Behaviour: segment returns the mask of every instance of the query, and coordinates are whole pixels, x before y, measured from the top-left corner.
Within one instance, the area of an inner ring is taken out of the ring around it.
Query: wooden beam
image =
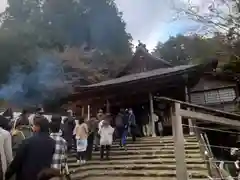
[[[227,125],[231,126],[240,127],[240,121],[236,120],[233,120],[226,118],[218,116],[216,116],[212,115],[199,112],[195,112],[187,110],[180,109],[179,112],[179,114],[183,117],[199,120],[206,121],[214,123]]]
[[[112,106],[119,104],[120,105],[122,104],[128,106],[126,105],[131,105],[137,103],[146,103],[149,101],[148,92],[146,92],[147,86],[146,89],[136,89],[134,92],[133,88],[129,90],[129,87],[122,87],[120,92],[116,90],[106,91],[110,93],[108,93],[100,91],[98,93],[94,94],[91,92],[80,94],[81,95],[75,97],[75,101],[74,99],[72,99],[72,103],[76,102],[77,100],[79,104],[86,106],[89,104],[96,106],[96,104],[103,104],[108,100],[110,101]],[[153,93],[158,92],[162,96],[166,96],[170,95],[166,89],[161,89],[161,91],[152,91]],[[169,88],[170,87],[176,87],[172,89],[178,89],[175,84],[169,85],[171,84],[167,84]],[[177,86],[180,86],[185,87],[180,82]],[[156,90],[160,88],[156,87]]]
[[[185,105],[191,107],[189,108],[193,108],[197,110],[197,109],[201,109],[201,110],[213,113],[220,114],[222,115],[220,116],[230,116],[235,118],[231,118],[231,119],[235,119],[236,118],[238,120],[240,119],[240,115],[238,114],[227,112],[219,110],[212,108],[199,105],[193,104],[186,102],[181,101],[174,99],[166,97],[159,97],[155,96],[154,99],[158,101],[166,101],[172,103],[177,103],[175,102],[182,104],[180,105]]]
[[[148,93],[149,91],[153,92],[161,90],[164,88],[165,90],[168,89],[172,89],[176,88],[180,86],[183,86],[182,81],[178,80],[177,79],[175,83],[167,81],[163,83],[162,81],[150,82],[151,83],[148,82],[144,84],[139,84],[142,86],[137,86],[133,84],[134,85],[129,86],[129,85],[117,87],[113,87],[109,89],[103,88],[105,89],[98,88],[92,90],[86,91],[79,91],[79,93],[74,94],[70,95],[69,99],[73,100],[76,99],[80,99],[83,101],[87,101],[85,100],[100,98],[105,100],[110,99],[113,97],[119,96],[123,96],[130,95],[133,93],[141,94],[142,93]],[[160,86],[161,88],[161,89],[159,88]]]
[[[183,79],[181,75],[185,74],[187,72],[182,71],[178,71],[180,72],[168,73],[164,75],[160,75],[159,77],[154,77],[144,78],[140,80],[133,80],[126,82],[120,82],[115,84],[115,83],[104,85],[98,85],[84,88],[80,87],[76,87],[75,90],[80,92],[87,93],[91,92],[90,93],[94,92],[94,93],[102,91],[107,92],[105,91],[118,90],[121,88],[128,88],[132,90],[132,89],[137,87],[139,89],[148,88],[145,90],[150,91],[149,86],[154,86],[159,88],[159,86],[164,87],[168,84],[175,84],[181,81],[183,81]],[[196,71],[196,69],[194,68],[190,71]]]
[[[176,164],[176,176],[178,180],[188,180],[187,166],[186,165],[185,157],[184,138],[182,124],[182,119],[180,109],[180,105],[179,103],[175,103],[174,106],[175,114],[173,117],[176,119],[172,119],[172,127],[174,143]]]

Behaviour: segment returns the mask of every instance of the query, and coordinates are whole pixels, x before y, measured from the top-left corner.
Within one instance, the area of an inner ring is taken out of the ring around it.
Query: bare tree
[[[194,3],[194,0],[187,0],[189,1],[180,7],[175,4],[174,7],[177,13],[175,18],[188,18],[195,21],[200,23],[201,25],[200,31],[201,30],[202,30],[208,33],[217,32],[226,33],[230,33],[232,37],[233,36],[239,36],[240,34],[239,30],[240,26],[240,5],[239,0],[204,0],[201,4],[197,3]]]
[[[240,0],[207,0],[199,1],[202,3],[198,3],[194,0],[189,0],[181,6],[177,5],[173,0],[172,1],[174,5],[173,7],[176,11],[176,15],[175,19],[187,18],[199,23],[200,27],[198,31],[201,33],[206,33],[209,37],[209,33],[210,35],[223,37],[222,41],[228,48],[224,49],[222,53],[229,55],[230,59],[234,59],[238,61],[240,60],[240,55],[238,52],[240,45]]]

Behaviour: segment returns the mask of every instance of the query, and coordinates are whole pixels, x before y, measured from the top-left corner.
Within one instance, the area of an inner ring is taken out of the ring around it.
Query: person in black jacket
[[[5,179],[8,180],[15,174],[16,174],[16,180],[37,180],[37,177],[39,173],[43,170],[47,168],[50,168],[52,161],[53,155],[55,151],[55,142],[49,135],[49,123],[47,119],[46,118],[42,118],[38,117],[40,118],[35,118],[33,122],[33,130],[35,133],[33,136],[27,139],[23,140],[22,144],[19,147],[16,153],[16,155],[14,159],[8,168],[5,175]]]
[[[135,142],[136,140],[136,134],[137,128],[136,123],[136,119],[132,109],[129,109],[129,113],[127,114],[129,114],[128,119],[130,128],[130,132],[132,137],[132,141]]]
[[[75,127],[75,120],[72,115],[72,113],[70,110],[68,113],[68,117],[64,119],[64,123],[61,130],[62,130],[63,134],[63,138],[67,141],[68,151],[70,151],[72,149],[73,145],[73,141],[74,137],[73,135],[73,131]]]

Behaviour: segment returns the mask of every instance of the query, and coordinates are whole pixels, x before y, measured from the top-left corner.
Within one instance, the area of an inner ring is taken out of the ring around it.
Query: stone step
[[[164,139],[168,140],[171,139],[172,141],[173,137],[174,136],[165,136],[161,137],[157,136],[158,137],[142,137],[138,139],[148,140],[151,139],[149,140],[156,139],[163,139],[166,140]],[[184,139],[197,139],[196,136],[184,136]],[[131,140],[131,137],[128,137],[127,140]]]
[[[130,150],[124,151],[126,150],[120,150],[110,151],[110,156],[127,155],[135,155],[139,154],[140,156],[140,154],[147,155],[164,154],[174,154],[174,149],[154,149],[152,150],[137,150],[139,151],[134,150]],[[201,154],[200,149],[186,149],[185,152],[187,154]],[[100,155],[100,151],[96,152],[97,151],[93,152],[93,155]]]
[[[116,163],[114,166],[110,164],[106,165],[108,164],[102,165],[104,164],[94,165],[85,164],[87,165],[81,165],[77,163],[72,163],[68,165],[69,167],[69,168],[73,169],[73,173],[77,173],[82,171],[91,170],[119,170],[123,169],[130,170],[176,170],[176,165],[174,164],[120,164],[116,165]],[[207,170],[207,168],[205,164],[187,164],[187,169],[190,170],[197,170],[195,171],[202,170]]]
[[[167,144],[172,144],[175,142],[172,140],[164,140],[160,139],[158,140],[138,140],[134,142],[130,141],[126,141],[128,145],[129,144],[141,144],[145,145],[154,144],[158,144],[162,143]],[[190,140],[185,140],[185,143],[198,143],[198,141],[194,139],[188,139]],[[113,145],[117,144],[116,145],[120,144],[119,143],[119,140],[114,140]]]
[[[156,159],[138,159],[132,160],[134,159],[118,160],[113,160],[103,161],[95,160],[87,161],[86,165],[111,165],[128,164],[171,164],[176,164],[176,163],[175,159],[169,158],[158,158]],[[188,164],[205,164],[204,160],[201,158],[193,158],[191,159],[187,159],[186,162]],[[76,163],[76,158],[72,159],[72,164],[71,162],[67,164],[70,166]]]
[[[84,178],[84,180],[114,180],[112,179],[117,180],[126,180],[124,179],[131,180],[178,180],[174,177],[164,177],[158,178],[160,177],[133,177],[129,176],[125,178],[112,176],[101,176],[99,177],[100,176],[96,177]],[[210,180],[207,178],[208,179],[198,178],[193,178],[190,180]]]
[[[152,142],[174,142],[174,140],[172,139],[137,139],[134,143],[136,142],[140,142],[144,143],[147,142],[145,143]],[[197,142],[197,139],[185,139],[185,142]],[[126,142],[131,143],[133,143],[133,141],[131,140],[126,140]],[[113,141],[119,142],[120,140],[121,139],[116,139]]]
[[[68,164],[71,174],[72,179],[76,180],[80,179],[93,180],[111,180],[109,179],[120,180],[128,179],[137,180],[157,180],[176,180],[176,162],[174,152],[174,143],[172,137],[168,136],[169,137],[158,138],[160,137],[147,137],[139,139],[133,143],[130,138],[127,141],[127,149],[126,151],[120,148],[117,140],[112,144],[110,155],[111,160],[105,161],[100,161],[100,151],[93,151],[93,160],[89,161],[84,165],[80,165],[76,163],[75,153],[69,154]],[[205,161],[202,157],[200,151],[200,146],[195,136],[191,137],[185,137],[185,146],[186,160],[189,175],[191,176],[191,180],[199,180],[208,179],[207,177],[208,173]]]
[[[152,142],[146,143],[140,142],[136,142],[134,143],[126,143],[126,146],[129,146],[133,147],[131,146],[139,147],[154,146],[174,146],[174,143],[172,142],[166,142],[168,143],[162,142]],[[188,142],[183,144],[186,146],[191,145],[199,145],[199,143],[197,142]],[[114,143],[112,144],[113,148],[114,146],[118,146],[119,148],[119,143]]]
[[[156,142],[152,142],[148,144],[149,143],[145,144],[140,142],[135,142],[137,143],[132,143],[126,144],[128,148],[129,147],[143,147],[158,146],[174,146],[174,143],[172,142],[166,143]],[[197,146],[198,145],[199,147],[199,143],[197,142],[186,142],[188,143],[184,143],[185,147],[189,146],[193,146],[193,145]],[[119,147],[119,143],[113,143],[112,147]]]
[[[131,145],[127,145],[127,149],[130,150],[144,150],[159,149],[174,149],[174,144],[163,144],[151,146],[137,146],[133,144],[134,145],[129,146]],[[196,143],[191,144],[185,145],[185,149],[199,149],[200,145]],[[118,150],[122,148],[118,145],[113,145],[112,147],[111,145],[111,150]]]
[[[137,140],[160,140],[158,139],[165,140],[173,140],[174,139],[173,136],[166,136],[162,137],[156,136],[158,137],[137,137]],[[194,140],[192,139],[196,140],[198,138],[195,136],[184,136],[184,139],[187,140]],[[126,140],[132,141],[132,139],[129,135]],[[118,137],[117,139],[119,139]]]
[[[76,180],[79,179],[83,179],[93,177],[106,176],[110,176],[121,177],[124,179],[130,176],[141,177],[164,177],[176,177],[176,171],[174,170],[168,171],[170,170],[160,170],[162,171],[156,170],[146,170],[142,171],[136,170],[105,170],[107,171],[99,170],[89,170],[81,172],[80,172],[76,174],[71,174],[72,179]],[[207,171],[203,170],[205,171],[188,170],[188,173],[191,178],[207,178],[208,174]]]
[[[118,160],[133,159],[131,160],[138,159],[147,159],[164,158],[173,158],[174,160],[175,156],[174,154],[157,154],[151,155],[135,154],[133,155],[125,155],[111,156],[109,157],[113,160]],[[190,159],[191,158],[201,158],[201,154],[195,153],[197,154],[186,154],[185,156]],[[77,159],[73,156],[72,156],[68,158],[68,162],[73,162]],[[101,155],[93,155],[93,159],[95,159],[99,160],[99,156]]]
[[[140,149],[138,151],[134,150],[131,150],[127,148],[127,150],[116,150],[110,151],[110,153],[117,154],[127,154],[125,153],[132,154],[140,153],[147,154],[162,153],[168,154],[170,153],[174,153],[176,151],[172,148],[163,148],[159,147],[158,149],[152,149],[148,150]],[[185,153],[200,153],[200,149],[198,148],[194,149],[185,149]],[[93,152],[94,153],[98,153],[99,155],[99,152],[95,152],[97,151]]]

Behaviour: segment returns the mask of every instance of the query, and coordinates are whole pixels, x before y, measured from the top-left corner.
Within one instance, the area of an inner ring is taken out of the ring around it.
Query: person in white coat
[[[104,153],[106,149],[106,159],[109,159],[110,152],[110,148],[112,144],[113,140],[113,136],[114,130],[110,124],[108,120],[104,120],[102,123],[102,125],[98,132],[100,136],[100,144],[101,148],[100,151],[101,159],[102,161],[104,157]]]
[[[12,150],[12,146],[11,135],[8,131],[4,130],[1,126],[0,129],[0,153],[1,157],[2,171],[4,175],[6,171],[8,166],[11,162],[13,159]]]

